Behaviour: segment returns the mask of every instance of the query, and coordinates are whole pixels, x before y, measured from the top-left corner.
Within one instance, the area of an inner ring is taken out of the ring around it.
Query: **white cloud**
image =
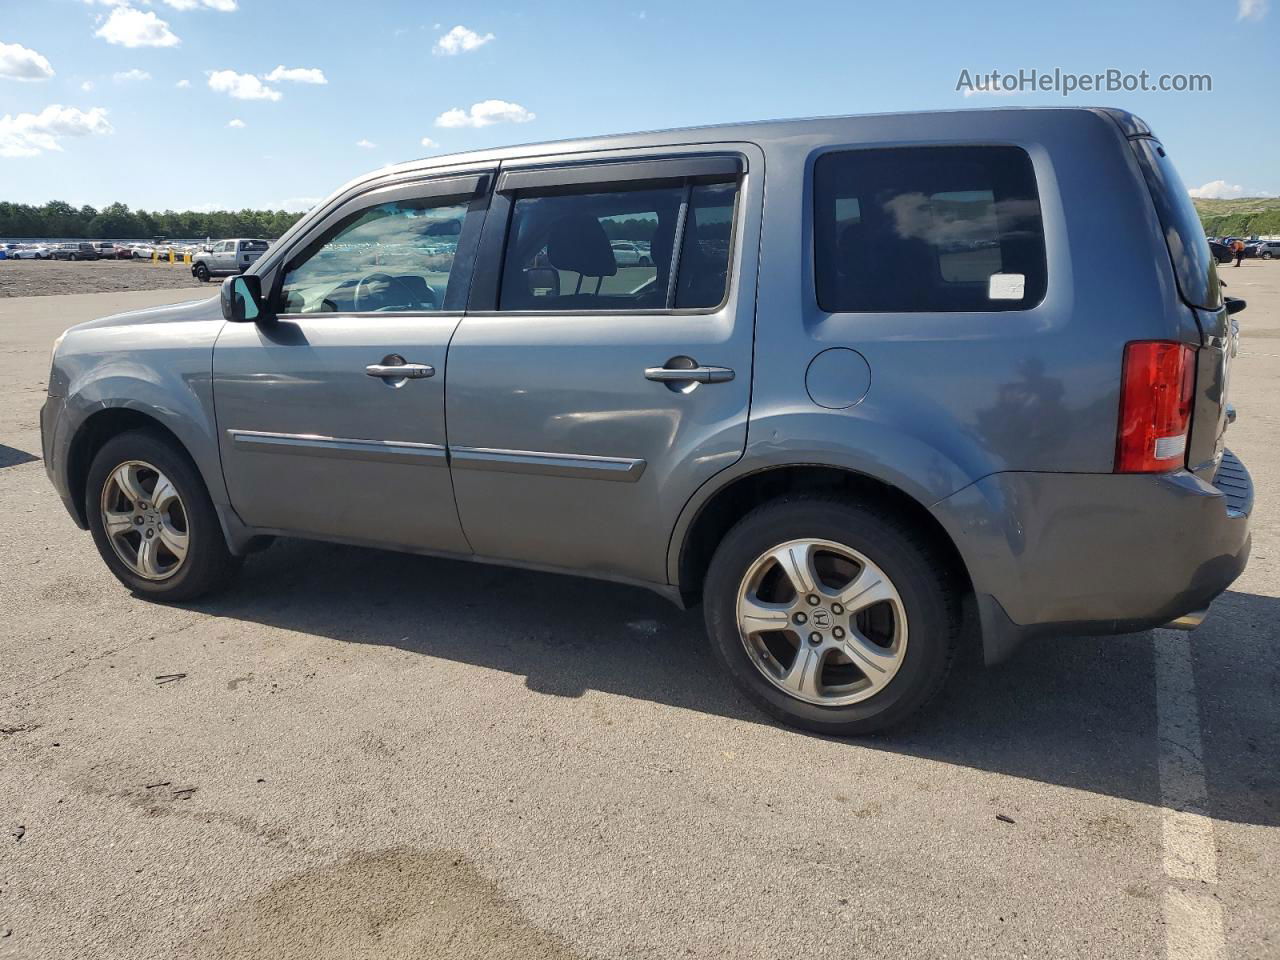
[[[91,92],[94,88],[94,82],[90,80],[87,80],[81,83],[80,88],[83,92]]]
[[[1188,192],[1193,198],[1214,199],[1227,199],[1242,196],[1245,188],[1237,184],[1229,184],[1224,180],[1219,179],[1195,188],[1189,188]]]
[[[181,79],[174,85],[180,89],[186,89],[190,87],[190,81],[187,79]]]
[[[112,133],[113,129],[106,118],[106,111],[102,108],[94,108],[86,112],[78,109],[55,104],[47,107],[39,114],[25,113],[0,116],[0,157],[33,157],[47,151],[61,151],[60,138]]]
[[[1273,195],[1268,192],[1260,190],[1248,189],[1239,184],[1230,184],[1224,180],[1220,179],[1206,183],[1199,187],[1188,188],[1188,192],[1191,197],[1203,199],[1231,199],[1241,197],[1269,197]]]
[[[237,0],[162,0],[165,4],[179,11],[187,11],[202,7],[221,12],[234,12],[237,8]],[[114,3],[122,2],[122,0],[105,0],[105,2]]]
[[[290,81],[299,83],[321,85],[327,84],[327,80],[321,69],[315,68],[289,68],[280,65],[261,78],[268,82]]]
[[[238,118],[234,118],[227,123],[228,128],[242,129],[246,127],[246,125],[244,121]]]
[[[479,128],[502,122],[525,123],[535,119],[537,115],[518,104],[496,99],[490,99],[473,104],[468,110],[453,108],[436,117],[436,126],[447,128],[474,127]]]
[[[169,28],[169,24],[150,11],[140,11],[128,6],[116,6],[104,24],[95,32],[95,36],[105,39],[108,43],[132,48],[139,47],[167,47],[179,45],[181,41]]]
[[[55,74],[47,58],[35,51],[20,44],[9,44],[0,42],[0,77],[22,81],[38,81],[52,78]]]
[[[374,149],[377,145],[367,139],[360,139],[355,144],[356,146],[364,149]]]
[[[302,213],[309,210],[321,201],[324,198],[312,197],[298,197],[284,200],[281,204],[281,208],[288,212],[297,213]]]
[[[433,49],[434,54],[453,55],[474,50],[496,39],[493,33],[481,35],[461,25],[457,25],[451,29],[438,40]]]
[[[1269,8],[1269,0],[1238,0],[1238,11],[1237,20],[1248,20],[1261,21],[1267,15]]]
[[[438,147],[437,142],[428,137],[423,137],[421,140],[421,146],[429,149]]]
[[[259,78],[251,74],[239,74],[232,70],[220,70],[209,73],[208,86],[216,92],[225,93],[235,99],[248,100],[263,100],[278,101],[283,97],[280,92],[263,84]]]
[[[113,81],[118,82],[145,81],[151,80],[151,75],[146,71],[135,68],[130,70],[113,74]]]

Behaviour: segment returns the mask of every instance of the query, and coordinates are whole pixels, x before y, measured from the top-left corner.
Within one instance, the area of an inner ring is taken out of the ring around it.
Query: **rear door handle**
[[[400,363],[396,364],[381,363],[367,365],[365,371],[368,376],[388,379],[425,379],[433,376],[435,372],[434,367],[426,364],[412,363]]]
[[[734,380],[735,372],[732,368],[713,366],[696,366],[689,368],[651,367],[645,369],[645,379],[661,382],[679,382],[720,383]]]

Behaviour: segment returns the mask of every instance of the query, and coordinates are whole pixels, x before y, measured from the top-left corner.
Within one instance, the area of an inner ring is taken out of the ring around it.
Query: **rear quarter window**
[[[1190,196],[1175,168],[1161,144],[1149,137],[1130,140],[1136,153],[1161,224],[1180,294],[1188,304],[1207,309],[1218,309],[1222,303],[1216,264]]]
[[[958,146],[869,149],[831,153],[818,157],[814,172],[816,293],[820,308],[829,312],[979,312],[1029,309],[1042,300],[1048,283],[1041,212],[1032,163],[1024,150],[1009,146]]]

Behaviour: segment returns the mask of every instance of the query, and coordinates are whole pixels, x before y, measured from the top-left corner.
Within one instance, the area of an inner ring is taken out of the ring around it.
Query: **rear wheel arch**
[[[794,464],[770,467],[737,477],[714,492],[698,509],[682,535],[676,568],[681,599],[687,606],[700,602],[704,578],[717,546],[733,526],[752,509],[767,502],[815,494],[836,497],[865,505],[875,505],[916,529],[934,545],[947,562],[963,593],[972,593],[972,587],[966,564],[954,540],[924,504],[899,488],[869,475],[845,468],[819,464]]]

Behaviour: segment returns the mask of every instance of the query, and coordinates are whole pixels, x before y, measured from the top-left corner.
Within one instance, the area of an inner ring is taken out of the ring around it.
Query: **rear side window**
[[[685,184],[668,181],[661,185],[639,183],[633,188],[550,190],[545,195],[521,192],[515,197],[507,239],[499,303],[500,311],[624,311],[715,308],[725,299],[737,184]]]
[[[267,241],[261,240],[246,240],[241,242],[241,250],[249,252],[261,252],[266,251],[269,245]]]
[[[1185,301],[1192,305],[1216,310],[1222,303],[1215,262],[1204,234],[1204,230],[1186,188],[1162,146],[1152,139],[1142,138],[1130,141],[1137,155],[1162,227],[1180,293]]]
[[[827,312],[980,312],[1030,309],[1043,299],[1048,281],[1040,204],[1030,157],[1020,148],[1004,146],[963,146],[871,149],[825,154],[816,161],[814,176],[815,226],[815,277],[819,306]]]

